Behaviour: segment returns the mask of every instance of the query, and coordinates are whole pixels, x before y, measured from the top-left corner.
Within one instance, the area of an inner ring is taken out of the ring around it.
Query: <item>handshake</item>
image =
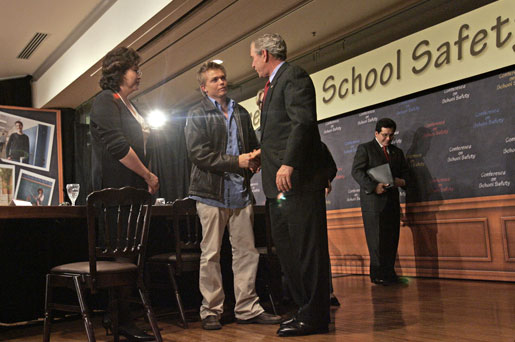
[[[252,152],[239,155],[238,161],[239,163],[239,167],[242,168],[248,169],[254,173],[259,172],[259,171],[261,167],[261,159],[260,161],[261,150],[259,149],[260,150],[255,150]]]

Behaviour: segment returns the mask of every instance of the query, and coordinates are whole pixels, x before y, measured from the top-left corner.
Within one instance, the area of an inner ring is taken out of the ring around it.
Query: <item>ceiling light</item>
[[[211,61],[218,64],[222,64],[223,62],[224,61],[219,59],[215,59]]]

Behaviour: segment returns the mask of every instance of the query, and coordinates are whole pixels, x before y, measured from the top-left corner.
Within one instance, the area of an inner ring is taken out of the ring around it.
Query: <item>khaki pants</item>
[[[232,268],[234,276],[234,291],[236,301],[235,308],[235,318],[244,320],[253,318],[265,311],[260,304],[255,289],[256,274],[259,260],[259,255],[255,247],[253,229],[253,210],[252,205],[239,209],[218,208],[197,202],[197,210],[202,226],[201,258],[199,276],[199,287],[203,297],[200,313],[201,320],[213,314],[219,318],[223,311],[224,294],[222,286],[222,278],[220,264],[220,253],[223,235],[227,225],[232,249]]]

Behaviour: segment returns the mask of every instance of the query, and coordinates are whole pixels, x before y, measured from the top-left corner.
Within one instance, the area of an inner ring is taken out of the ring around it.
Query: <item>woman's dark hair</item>
[[[138,65],[141,59],[137,52],[134,49],[125,47],[118,47],[109,52],[104,58],[102,64],[102,76],[99,83],[102,89],[110,89],[114,91],[119,91],[122,83],[125,72],[131,68]]]

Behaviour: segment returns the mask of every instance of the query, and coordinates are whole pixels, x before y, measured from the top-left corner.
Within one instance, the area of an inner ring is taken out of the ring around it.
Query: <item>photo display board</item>
[[[397,129],[393,143],[402,149],[410,166],[410,180],[406,191],[401,193],[401,201],[409,203],[511,194],[515,194],[515,70],[513,66],[483,78],[441,89],[415,98],[323,122],[318,125],[322,139],[329,148],[338,167],[338,173],[332,184],[332,191],[327,200],[327,209],[331,210],[360,207],[359,186],[351,176],[352,164],[358,145],[373,140],[376,122],[381,118],[388,117],[396,121]]]
[[[50,110],[0,106],[0,205],[9,205],[12,200],[17,200],[29,202],[33,205],[57,205],[63,200],[62,185],[62,170],[60,124],[60,110]]]

